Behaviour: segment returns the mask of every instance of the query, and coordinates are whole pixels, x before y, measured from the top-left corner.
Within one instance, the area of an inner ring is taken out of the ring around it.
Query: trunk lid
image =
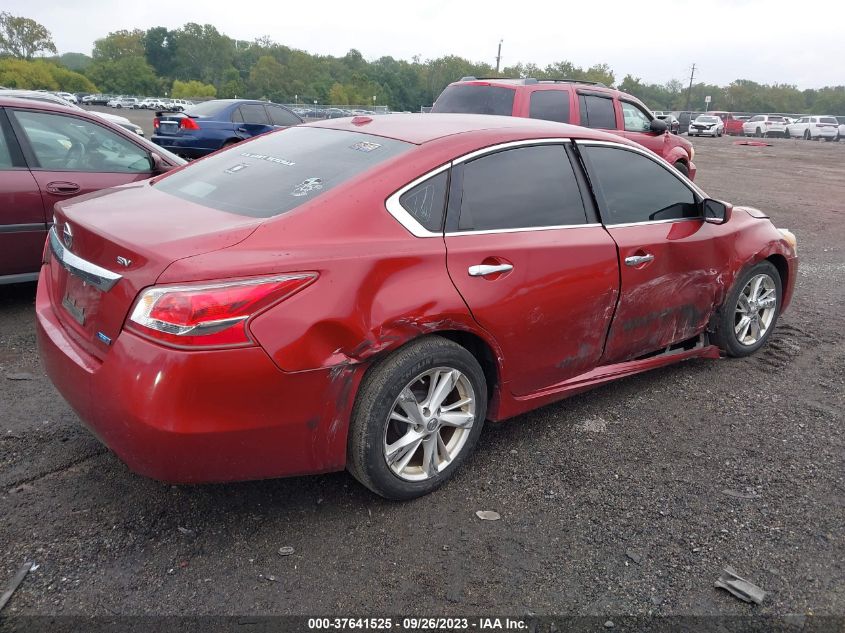
[[[209,209],[158,191],[147,182],[99,192],[55,205],[55,226],[48,239],[51,300],[58,317],[72,338],[89,353],[102,361],[120,331],[127,314],[140,290],[155,283],[163,271],[174,261],[229,247],[246,239],[264,220]]]

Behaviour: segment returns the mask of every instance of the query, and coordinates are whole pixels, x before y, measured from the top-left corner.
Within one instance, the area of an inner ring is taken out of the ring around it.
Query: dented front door
[[[602,364],[626,361],[661,349],[696,336],[705,329],[718,296],[720,268],[712,226],[700,220],[691,219],[682,221],[607,228],[619,247],[621,278],[620,299],[608,337]]]

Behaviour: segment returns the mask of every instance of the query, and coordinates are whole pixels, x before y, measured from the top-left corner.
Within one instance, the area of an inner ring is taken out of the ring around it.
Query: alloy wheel
[[[383,440],[383,453],[385,461],[394,475],[406,481],[422,481],[432,478],[449,466],[465,447],[476,419],[476,395],[469,378],[460,371],[449,367],[439,367],[423,372],[410,381],[400,393],[390,410]]]
[[[765,336],[771,326],[777,310],[777,291],[775,282],[768,274],[763,273],[752,276],[739,295],[735,309],[734,322],[734,332],[737,340],[741,345],[750,346],[755,344]]]

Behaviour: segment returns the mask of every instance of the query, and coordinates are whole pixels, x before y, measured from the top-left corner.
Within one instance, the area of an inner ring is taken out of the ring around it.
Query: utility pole
[[[695,62],[692,66],[691,71],[690,81],[687,93],[686,106],[685,110],[689,111],[690,105],[691,93],[696,67]]]
[[[498,45],[498,51],[496,59],[496,74],[498,75],[500,70],[501,52],[501,51],[503,40],[500,40],[499,44]]]

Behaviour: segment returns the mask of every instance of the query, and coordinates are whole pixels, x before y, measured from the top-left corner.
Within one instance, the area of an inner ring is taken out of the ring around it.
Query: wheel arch
[[[372,357],[366,370],[367,374],[377,365],[400,350],[423,339],[436,336],[452,341],[469,351],[478,362],[482,369],[487,384],[488,398],[487,418],[495,420],[498,416],[502,378],[501,355],[497,353],[492,343],[477,333],[463,329],[443,329],[430,331],[405,340],[401,345],[384,350]]]
[[[776,253],[768,256],[764,260],[771,262],[775,267],[780,277],[781,283],[782,291],[784,294],[789,286],[790,277],[789,276],[790,272],[788,263],[785,257],[780,254]],[[779,306],[781,313],[783,310],[783,303]]]

